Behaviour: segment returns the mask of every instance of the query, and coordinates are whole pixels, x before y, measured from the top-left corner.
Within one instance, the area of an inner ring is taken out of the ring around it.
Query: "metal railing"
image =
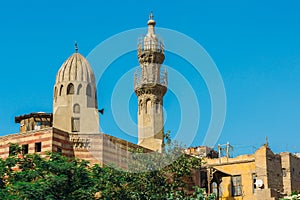
[[[160,69],[156,68],[152,69],[151,72],[151,73],[144,71],[139,67],[135,72],[134,77],[134,89],[135,89],[147,84],[158,84],[167,87],[168,83],[168,74],[166,68],[167,67],[160,67]]]
[[[142,36],[139,38],[138,45],[138,52],[140,53],[144,51],[150,51],[155,52],[164,53],[164,45],[163,41],[157,38],[148,38],[144,36]]]

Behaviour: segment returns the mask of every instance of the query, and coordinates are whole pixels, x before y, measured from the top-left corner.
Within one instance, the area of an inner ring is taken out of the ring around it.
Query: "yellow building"
[[[216,193],[220,200],[276,200],[294,191],[300,192],[300,159],[298,156],[287,153],[274,154],[268,146],[269,145],[262,145],[254,154],[248,155],[242,155],[232,158],[227,157],[215,158],[207,157],[203,158],[204,163],[203,168],[197,178],[196,183],[201,187],[206,189],[207,193]],[[186,153],[197,156],[194,150],[195,148],[190,148]],[[198,152],[203,152],[199,150]]]

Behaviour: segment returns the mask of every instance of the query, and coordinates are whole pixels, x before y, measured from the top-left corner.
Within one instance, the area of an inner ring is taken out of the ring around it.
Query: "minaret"
[[[163,97],[167,90],[167,73],[165,69],[162,69],[162,64],[165,58],[164,53],[164,46],[155,33],[154,27],[156,23],[153,19],[152,12],[149,17],[148,26],[148,32],[145,37],[141,38],[138,47],[138,56],[140,67],[135,76],[134,90],[138,98],[138,145],[156,151],[161,152],[163,143],[164,126],[163,107]]]
[[[75,51],[62,65],[57,74],[54,88],[53,111],[53,127],[71,133],[78,133],[82,134],[87,133],[99,133],[99,118],[97,106],[97,97],[94,73],[93,72],[87,60],[79,53],[77,44],[75,44]]]

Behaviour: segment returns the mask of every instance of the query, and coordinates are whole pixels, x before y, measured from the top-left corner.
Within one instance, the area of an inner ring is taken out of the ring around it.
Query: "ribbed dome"
[[[94,74],[88,62],[85,57],[83,57],[80,53],[76,52],[77,53],[72,54],[62,65],[59,70],[56,77],[56,83],[68,81],[84,81],[92,83],[95,81]]]

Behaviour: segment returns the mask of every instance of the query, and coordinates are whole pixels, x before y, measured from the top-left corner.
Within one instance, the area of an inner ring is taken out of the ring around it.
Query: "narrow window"
[[[67,95],[74,94],[74,86],[71,82],[67,87]]]
[[[283,177],[286,177],[286,168],[282,168],[282,173]]]
[[[80,105],[78,104],[74,104],[73,109],[73,113],[80,113]]]
[[[139,115],[142,110],[143,109],[142,104],[142,100],[140,100],[138,106],[139,107],[138,109]]]
[[[12,156],[17,154],[17,149],[15,145],[10,145],[9,148],[9,156]]]
[[[92,89],[90,85],[91,84],[88,84],[86,90],[86,95],[90,97],[92,96]]]
[[[62,154],[62,149],[58,147],[57,148],[57,153]]]
[[[216,195],[218,195],[218,186],[216,182],[213,182],[212,185],[212,192]]]
[[[146,113],[150,113],[151,107],[151,101],[152,100],[148,99],[146,101]]]
[[[42,146],[41,142],[37,142],[36,144],[35,142],[35,152],[41,152]]]
[[[158,100],[155,105],[156,113],[160,113],[160,102]]]
[[[71,125],[72,127],[72,132],[79,132],[80,130],[80,118],[78,118],[72,117]]]
[[[54,90],[54,97],[56,103],[57,97],[57,87],[55,87]]]
[[[24,155],[28,154],[28,148],[29,150],[28,145],[29,144],[25,144],[23,145],[22,146],[22,154]]]
[[[253,173],[252,176],[253,192],[254,193],[255,193],[257,188],[256,185],[256,181],[257,177],[255,173]]]
[[[239,175],[237,176],[233,176],[232,179],[232,195],[235,196],[241,196],[242,194],[242,189],[241,180],[241,176]]]
[[[80,83],[77,89],[77,95],[81,94],[82,85]]]
[[[63,85],[60,86],[59,96],[61,96],[63,93],[62,94],[63,90]]]

